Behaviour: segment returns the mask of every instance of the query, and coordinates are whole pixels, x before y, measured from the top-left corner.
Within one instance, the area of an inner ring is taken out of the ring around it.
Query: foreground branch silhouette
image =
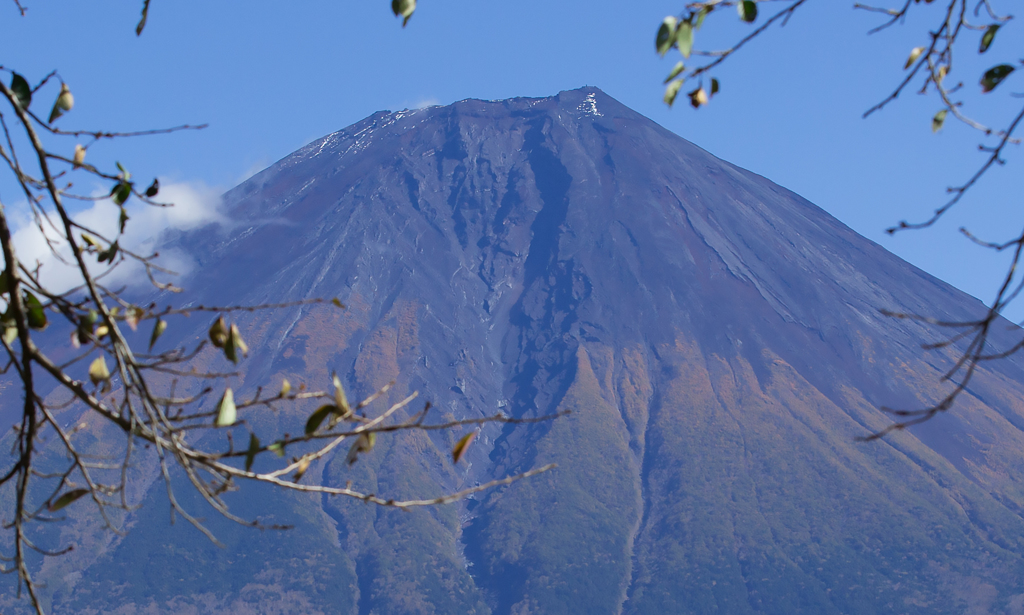
[[[349,465],[373,451],[377,437],[408,431],[463,430],[489,423],[527,423],[554,418],[514,419],[501,414],[475,419],[432,422],[429,403],[412,413],[416,392],[378,412],[372,403],[385,398],[393,382],[357,403],[349,403],[342,381],[335,375],[328,390],[311,390],[283,381],[277,393],[266,397],[261,386],[250,396],[237,398],[228,381],[249,352],[237,323],[229,320],[236,313],[326,304],[345,309],[338,299],[248,306],[180,307],[135,304],[125,291],[106,282],[116,268],[139,267],[154,287],[170,298],[178,291],[155,254],[140,254],[121,244],[129,217],[125,204],[132,198],[152,207],[172,206],[156,200],[161,186],[155,179],[143,189],[119,162],[116,170],[103,170],[85,160],[90,147],[98,142],[204,128],[186,125],[168,129],[131,132],[64,130],[54,123],[74,108],[73,93],[55,70],[33,87],[23,75],[0,65],[1,130],[0,157],[20,189],[35,226],[46,240],[53,258],[76,271],[77,283],[69,289],[52,285],[42,264],[19,260],[8,203],[0,203],[0,244],[5,262],[0,278],[0,339],[6,359],[1,375],[17,381],[22,397],[20,419],[11,432],[13,460],[0,469],[0,487],[14,489],[13,508],[4,512],[13,552],[2,554],[2,572],[15,574],[37,613],[44,611],[28,562],[29,552],[55,557],[75,548],[71,544],[48,547],[33,541],[32,524],[60,520],[60,511],[80,500],[88,500],[109,529],[120,533],[119,518],[136,507],[127,496],[130,469],[140,455],[155,455],[173,516],[180,516],[216,543],[217,539],[203,521],[179,503],[172,478],[180,474],[199,495],[223,517],[247,526],[284,529],[233,514],[223,496],[245,482],[263,483],[287,490],[348,497],[381,506],[403,509],[444,504],[553,469],[552,464],[433,498],[399,500],[345,486],[300,482],[310,465],[347,446]],[[262,443],[249,419],[240,414],[273,411],[284,404],[312,408],[301,435],[281,433]],[[115,232],[106,234],[73,218],[67,200],[109,200],[119,211]],[[205,339],[183,343],[161,352],[165,332],[181,324],[181,319],[202,314],[214,316]],[[102,419],[102,429],[77,420],[72,427],[57,418],[70,407]],[[57,443],[66,460],[54,471],[51,451],[43,470],[40,461],[42,443]],[[117,455],[99,454],[80,437],[98,430]],[[232,367],[219,372],[197,367],[215,351]],[[111,187],[99,197],[74,190],[83,179]],[[469,430],[452,450],[452,463],[458,463],[477,432]],[[45,120],[33,103],[49,93],[54,102]],[[275,469],[260,472],[252,470],[257,459],[263,459]],[[148,343],[131,342],[141,328],[149,329]],[[137,33],[143,30],[150,4],[146,0]],[[235,449],[235,437],[248,435],[247,447]]]
[[[903,23],[910,11],[929,11],[935,26],[920,37],[928,44],[910,49],[904,68],[906,74],[886,97],[863,113],[865,118],[893,102],[908,89],[917,87],[917,93],[937,97],[939,109],[931,119],[932,132],[940,132],[949,116],[981,134],[984,140],[978,147],[986,158],[964,183],[946,189],[951,197],[922,222],[902,221],[887,230],[888,234],[931,227],[956,206],[991,168],[1007,163],[1004,155],[1009,145],[1020,145],[1019,129],[1024,116],[1024,103],[1002,128],[994,128],[966,114],[965,109],[975,87],[975,97],[991,94],[1018,69],[1019,60],[999,62],[975,78],[977,83],[951,82],[955,56],[961,55],[976,45],[975,53],[984,54],[1009,35],[999,33],[1014,17],[998,12],[992,0],[953,0],[943,2],[903,0],[890,7],[854,3],[853,8],[883,16],[881,23],[868,32],[870,35]],[[707,105],[722,86],[710,73],[776,24],[782,26],[810,0],[709,0],[687,3],[680,15],[666,17],[656,33],[655,50],[663,56],[674,48],[683,56],[668,75],[664,101],[671,107],[687,81],[697,86],[686,95],[694,109]],[[935,403],[923,408],[909,409],[881,408],[894,418],[894,422],[882,430],[861,438],[868,441],[928,420],[952,407],[983,363],[1008,357],[1024,347],[1024,340],[1005,348],[994,348],[991,338],[994,327],[1008,325],[1002,315],[1024,288],[1024,278],[1017,274],[1024,244],[1024,230],[1008,241],[994,242],[979,239],[964,227],[959,231],[976,244],[999,252],[1013,250],[1013,257],[993,300],[988,304],[986,313],[977,320],[947,322],[924,315],[881,310],[888,316],[919,321],[954,332],[940,342],[924,346],[925,350],[952,348],[958,353],[953,365],[941,378],[955,385]],[[695,37],[708,17],[721,16],[750,23],[755,28],[730,47],[719,50],[703,50],[695,45]],[[760,10],[771,5],[771,11]]]

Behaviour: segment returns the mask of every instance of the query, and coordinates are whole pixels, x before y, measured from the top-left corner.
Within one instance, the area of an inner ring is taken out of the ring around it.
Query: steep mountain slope
[[[388,442],[351,470],[340,455],[309,472],[328,484],[355,483],[391,497],[437,493],[555,460],[559,470],[451,507],[408,514],[328,499],[244,492],[234,499],[239,511],[299,525],[291,534],[262,533],[213,522],[229,549],[217,550],[187,526],[167,526],[160,489],[151,488],[127,538],[106,538],[49,569],[55,605],[79,612],[109,611],[423,613],[1024,613],[1024,372],[1015,358],[981,374],[953,414],[877,443],[856,443],[854,438],[887,424],[877,406],[917,406],[934,399],[948,355],[920,351],[937,333],[918,324],[882,317],[878,307],[962,320],[982,312],[980,303],[910,266],[783,188],[713,157],[591,87],[544,99],[472,100],[415,111],[383,112],[307,146],[227,194],[234,229],[212,228],[175,239],[202,266],[185,284],[198,304],[235,304],[339,296],[350,308],[344,312],[319,307],[254,316],[243,322],[253,350],[239,388],[289,379],[321,382],[336,368],[360,395],[396,378],[395,400],[416,388],[446,416],[462,418],[504,411],[523,418],[571,409],[571,416],[540,425],[485,429],[466,466],[455,468],[444,458],[454,436],[405,435]],[[252,416],[257,425],[298,425],[303,415]]]

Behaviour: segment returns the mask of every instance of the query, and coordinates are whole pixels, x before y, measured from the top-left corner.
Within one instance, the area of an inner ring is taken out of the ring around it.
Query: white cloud
[[[258,173],[268,168],[272,163],[265,158],[262,158],[254,163],[235,181],[235,185],[238,185],[254,176]],[[312,138],[309,142],[313,140]]]
[[[423,109],[428,107],[441,105],[441,101],[435,98],[431,97],[427,97],[419,100],[408,107],[411,109]]]
[[[148,205],[133,197],[125,206],[129,219],[118,245],[139,254],[150,255],[170,232],[196,229],[209,224],[227,225],[228,221],[222,211],[221,190],[195,182],[169,182],[162,185],[156,200],[173,205],[164,207]],[[15,248],[22,263],[31,270],[39,262],[42,282],[54,291],[61,292],[80,284],[80,277],[76,268],[64,263],[54,254],[39,228],[23,208],[14,208],[21,214],[13,219]],[[108,199],[103,199],[74,214],[73,220],[108,238],[116,238],[120,210]],[[136,262],[126,261],[103,279],[107,285],[115,285],[147,283],[143,267]],[[192,258],[180,251],[162,249],[156,263],[183,276],[193,267]],[[73,262],[69,247],[56,230],[44,225],[46,235],[54,245],[58,254],[69,263]],[[95,256],[87,256],[90,271],[97,275],[108,268],[97,262]],[[53,220],[60,230],[59,220],[54,216]]]

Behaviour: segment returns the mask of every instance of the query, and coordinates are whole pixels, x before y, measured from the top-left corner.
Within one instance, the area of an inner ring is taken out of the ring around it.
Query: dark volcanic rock
[[[445,417],[476,417],[502,410],[520,418],[571,410],[569,417],[531,426],[487,427],[469,455],[469,470],[445,460],[454,436],[414,434],[389,441],[352,470],[338,457],[309,472],[319,481],[355,484],[386,496],[430,495],[554,461],[558,470],[451,507],[408,514],[328,499],[243,492],[234,502],[242,513],[299,524],[294,533],[262,533],[213,522],[228,550],[214,549],[189,527],[168,527],[158,482],[125,539],[110,539],[101,555],[77,555],[78,577],[57,565],[49,572],[57,606],[84,612],[140,609],[251,612],[438,613],[1024,613],[1023,373],[1015,359],[982,374],[952,415],[870,445],[854,439],[888,423],[878,406],[920,406],[940,396],[939,379],[952,355],[919,350],[938,334],[919,324],[882,317],[879,307],[962,320],[982,313],[980,303],[903,262],[791,192],[708,154],[590,87],[542,99],[472,100],[421,110],[379,114],[307,146],[228,193],[233,229],[210,229],[177,239],[203,267],[185,283],[197,303],[238,304],[337,296],[350,307],[343,313],[326,306],[256,315],[244,321],[253,350],[240,387],[273,386],[283,377],[322,385],[335,368],[360,396],[395,378],[394,400],[417,388]],[[301,422],[302,412],[250,417],[267,428]],[[169,555],[155,571],[149,555]]]

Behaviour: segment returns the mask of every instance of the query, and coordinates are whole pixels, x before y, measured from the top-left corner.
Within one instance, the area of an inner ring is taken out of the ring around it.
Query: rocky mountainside
[[[251,348],[238,389],[290,379],[324,386],[331,369],[343,374],[356,397],[396,378],[394,400],[418,389],[442,417],[467,418],[503,411],[520,418],[571,410],[570,416],[530,426],[486,427],[464,463],[454,468],[446,455],[457,434],[412,434],[388,440],[351,469],[343,453],[308,471],[312,481],[355,484],[388,497],[437,494],[553,461],[558,470],[449,507],[406,513],[333,499],[244,490],[231,501],[240,513],[298,526],[294,531],[261,533],[206,517],[228,548],[218,550],[188,525],[167,523],[166,496],[154,473],[134,496],[144,506],[129,519],[127,537],[96,533],[84,519],[61,531],[84,546],[43,569],[55,608],[68,612],[451,613],[537,614],[578,613],[1024,613],[1024,370],[1015,358],[979,375],[952,414],[878,442],[854,441],[888,423],[878,406],[916,407],[936,399],[951,355],[919,349],[939,333],[920,324],[881,316],[879,307],[959,320],[982,314],[982,304],[887,253],[799,196],[708,154],[592,87],[540,99],[472,100],[414,111],[382,112],[304,147],[226,194],[232,228],[212,227],[173,240],[201,265],[184,284],[197,304],[248,304],[338,296],[349,308],[316,307],[252,315],[241,322]],[[305,415],[251,415],[256,426],[299,425]]]

